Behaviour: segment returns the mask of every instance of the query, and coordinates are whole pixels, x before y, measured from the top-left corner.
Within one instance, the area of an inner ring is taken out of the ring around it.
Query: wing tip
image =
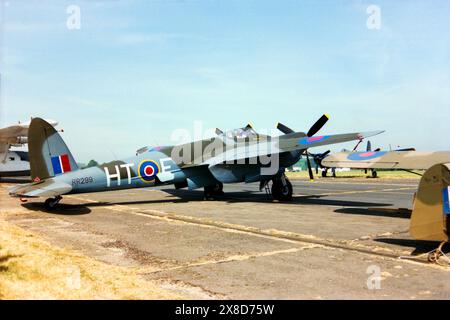
[[[385,132],[385,130],[376,130],[374,131],[364,132],[360,134],[363,138],[366,138],[371,137],[377,135],[378,135]]]

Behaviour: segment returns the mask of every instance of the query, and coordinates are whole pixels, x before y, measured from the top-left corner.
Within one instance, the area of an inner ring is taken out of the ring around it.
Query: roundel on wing
[[[376,158],[383,156],[383,155],[387,153],[384,151],[370,151],[366,152],[355,152],[350,154],[347,158],[349,160],[359,161],[362,160],[368,160]]]
[[[143,160],[139,165],[139,169],[138,167],[139,173],[139,177],[145,182],[150,182],[154,180],[156,176],[160,171],[159,165],[154,161],[152,160]]]
[[[324,141],[328,139],[330,137],[328,136],[314,136],[310,137],[306,137],[299,140],[299,144],[302,145],[302,144],[304,145],[316,143]]]

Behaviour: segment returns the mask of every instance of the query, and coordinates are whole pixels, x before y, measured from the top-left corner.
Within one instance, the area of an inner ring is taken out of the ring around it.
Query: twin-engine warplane
[[[216,129],[216,137],[175,146],[142,147],[134,157],[121,161],[114,161],[94,167],[79,169],[74,158],[61,137],[52,125],[39,118],[33,119],[29,128],[29,151],[32,183],[10,188],[10,196],[23,198],[46,197],[45,205],[47,209],[53,209],[66,194],[94,192],[172,184],[178,189],[186,187],[190,189],[204,188],[206,198],[222,193],[223,183],[249,182],[259,182],[261,191],[272,181],[271,193],[275,200],[291,200],[293,191],[291,184],[284,173],[286,168],[294,164],[304,155],[308,156],[308,148],[362,139],[378,134],[384,131],[317,136],[315,135],[328,120],[328,116],[324,115],[309,129],[308,133],[296,132],[282,124],[278,124],[277,128],[285,134],[276,137],[259,134],[249,125],[245,127],[226,132]],[[312,168],[308,161],[310,174]]]

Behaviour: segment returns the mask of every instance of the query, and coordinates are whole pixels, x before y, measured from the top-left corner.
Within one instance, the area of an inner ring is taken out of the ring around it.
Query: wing
[[[20,125],[14,125],[4,128],[0,129],[0,142],[5,143],[11,143],[17,139],[17,137],[26,136],[28,135],[28,127]]]
[[[57,182],[53,179],[48,179],[44,181],[16,186],[9,189],[10,196],[17,197],[28,197],[32,198],[37,197],[53,197],[64,194],[68,193],[72,190],[72,186],[66,183],[61,182]]]
[[[382,133],[383,131],[374,131],[372,132],[331,135],[307,137],[302,133],[296,133],[288,134],[278,137],[268,137],[267,140],[252,144],[238,145],[228,149],[216,156],[206,160],[201,164],[215,165],[220,163],[236,161],[252,158],[272,155],[290,151],[301,150],[321,146],[362,139]]]
[[[302,150],[315,147],[340,143],[345,142],[356,140],[362,140],[362,139],[383,133],[385,131],[371,131],[373,132],[343,134],[305,137],[298,139],[290,139],[289,136],[291,135],[280,136],[280,146],[283,152],[284,151]]]
[[[450,162],[450,152],[429,152],[407,151],[379,151],[375,152],[342,152],[329,155],[322,160],[321,165],[325,167],[336,168],[378,169],[388,169],[425,170],[436,164],[445,163]]]

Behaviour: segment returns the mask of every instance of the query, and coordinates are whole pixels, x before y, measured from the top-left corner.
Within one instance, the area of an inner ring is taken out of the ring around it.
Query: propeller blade
[[[281,123],[278,123],[276,127],[279,130],[285,134],[287,134],[294,133],[295,131],[286,126]]]
[[[367,143],[366,151],[368,152],[372,151],[372,148],[370,140],[368,140]]]
[[[321,159],[324,159],[331,151],[332,150],[328,150],[321,155]]]
[[[321,118],[320,117],[309,130],[307,134],[308,137],[310,137],[316,134],[325,124],[329,119],[329,117],[327,114],[323,114]]]
[[[306,152],[307,161],[308,171],[311,182],[312,180],[313,182],[314,178],[312,170],[310,161],[309,156],[308,152],[307,154]]]
[[[404,151],[416,151],[416,149],[414,148],[403,148],[401,149],[397,149],[394,151],[401,151],[399,152]]]

